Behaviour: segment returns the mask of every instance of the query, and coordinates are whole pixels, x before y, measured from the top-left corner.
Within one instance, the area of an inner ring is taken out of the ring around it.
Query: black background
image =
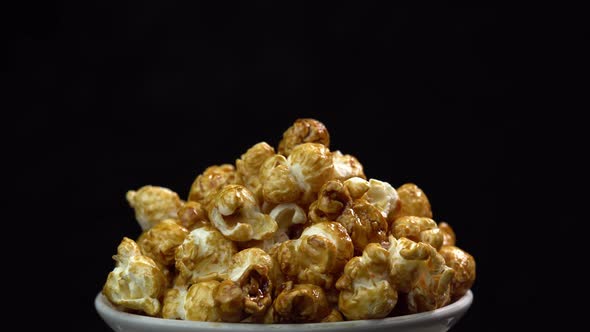
[[[58,261],[70,271],[45,274],[55,286],[48,290],[57,304],[44,311],[68,330],[108,331],[94,310],[93,301],[114,263],[111,258],[122,236],[138,237],[140,231],[124,198],[125,192],[149,184],[165,186],[185,197],[194,178],[211,164],[232,163],[250,146],[262,140],[276,147],[284,130],[298,117],[315,117],[329,128],[333,148],[357,156],[363,164],[367,175],[398,186],[409,181],[417,184],[429,195],[436,221],[449,221],[458,235],[458,245],[473,254],[478,262],[474,305],[453,331],[494,331],[533,324],[526,314],[541,306],[560,311],[546,296],[559,290],[540,279],[553,267],[544,260],[553,253],[532,254],[547,228],[554,235],[559,224],[566,225],[581,214],[577,201],[557,197],[575,177],[557,167],[567,164],[568,171],[580,166],[570,156],[583,152],[572,145],[578,138],[562,132],[564,114],[553,113],[542,127],[524,97],[528,90],[524,79],[534,60],[530,49],[538,36],[526,16],[509,10],[438,8],[404,9],[364,4],[323,8],[302,3],[281,7],[270,3],[228,4],[215,8],[204,5],[182,5],[176,2],[108,5],[86,3],[40,7],[19,29],[16,68],[21,74],[17,82],[31,92],[22,111],[16,112],[22,122],[13,139],[24,142],[25,148],[11,148],[22,164],[15,174],[18,195],[31,198],[24,211],[42,225],[42,236],[51,235],[51,254],[39,263],[52,271]],[[53,216],[39,215],[36,208],[41,206]],[[550,180],[557,172],[562,180]]]

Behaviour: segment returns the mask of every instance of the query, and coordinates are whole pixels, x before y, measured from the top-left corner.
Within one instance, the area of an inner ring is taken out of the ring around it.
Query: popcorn
[[[177,194],[169,189],[163,187],[151,186],[147,185],[136,191],[131,190],[126,193],[126,198],[130,205],[135,211],[136,219],[143,231],[147,230],[162,220],[176,217],[178,209],[182,206],[183,203]]]
[[[173,219],[166,219],[157,224],[153,227],[146,231],[138,238],[137,243],[143,254],[153,259],[159,266],[169,267],[175,264],[175,249],[182,244],[189,233],[185,228],[181,226]]]
[[[269,323],[313,323],[373,319],[434,310],[462,297],[473,285],[476,275],[475,258],[455,245],[455,233],[447,223],[434,221],[429,200],[421,189],[412,183],[407,183],[396,189],[387,182],[367,178],[362,163],[352,155],[329,150],[330,136],[324,125],[315,119],[298,119],[284,132],[277,151],[267,142],[256,143],[235,160],[235,165],[224,164],[207,167],[193,182],[186,203],[176,193],[164,187],[145,186],[136,191],[130,190],[126,196],[143,231],[137,240],[123,239],[114,258],[117,263],[105,282],[102,293],[114,304],[123,309],[163,318],[214,322]]]
[[[377,195],[372,196],[368,196],[370,185],[366,192],[358,199],[353,201],[345,184],[338,180],[332,180],[325,183],[318,195],[318,199],[310,205],[310,219],[314,222],[318,222],[335,220],[343,225],[351,238],[356,252],[361,254],[368,243],[379,242],[385,241],[387,237],[388,224],[381,211],[376,207],[365,200],[365,197],[377,198]]]
[[[261,213],[253,194],[247,189],[240,185],[227,185],[220,190],[212,200],[209,209],[209,218],[212,224],[226,237],[231,240],[236,241],[262,240],[270,237],[274,234],[278,227],[276,221],[268,215]]]
[[[295,203],[284,203],[276,206],[269,213],[270,217],[277,222],[278,226],[272,237],[264,240],[251,241],[246,244],[247,247],[257,247],[262,249],[266,252],[270,252],[272,248],[290,239],[290,238],[295,231],[303,226],[307,221],[307,217],[304,210]]]
[[[389,282],[390,277],[389,252],[379,244],[375,243],[370,243],[364,250],[362,256],[353,258],[346,264],[343,274],[335,285],[341,292],[339,298],[338,307],[347,319],[353,320],[382,318],[387,316],[396,305],[398,296],[396,289]]]
[[[221,165],[216,165],[208,167],[202,174],[198,175],[191,186],[188,200],[198,202],[207,207],[207,205],[215,193],[226,185],[233,184],[241,184],[241,180],[233,165],[227,164],[223,164]]]
[[[411,183],[407,183],[398,188],[397,192],[401,201],[401,205],[399,211],[396,213],[395,218],[403,216],[414,216],[432,218],[432,213],[430,203],[427,197],[419,187]]]
[[[303,205],[307,205],[315,199],[318,192],[323,184],[333,176],[334,168],[332,156],[328,148],[320,144],[312,143],[304,143],[293,148],[288,158],[286,158],[281,155],[276,155],[266,160],[260,168],[260,179],[263,185],[262,190],[262,195],[264,200],[276,204],[294,202],[298,202]]]
[[[177,222],[182,226],[189,230],[209,225],[207,213],[200,203],[192,201],[188,201],[178,210],[177,217]]]
[[[296,146],[305,143],[318,143],[323,145],[327,148],[329,148],[330,142],[330,137],[327,128],[320,122],[314,119],[297,119],[291,127],[290,127],[284,132],[283,137],[279,144],[278,150],[279,154],[288,157]]]
[[[342,224],[350,235],[356,252],[360,254],[369,243],[379,243],[387,239],[387,234],[388,226],[386,221],[381,214],[375,207],[364,200],[360,199],[352,203],[351,207],[345,210],[343,214],[337,220]]]
[[[312,225],[306,228],[299,239],[291,240],[281,243],[273,254],[278,264],[281,271],[287,279],[294,280],[298,283],[307,283],[316,285],[330,289],[333,285],[335,276],[339,274],[348,260],[353,256],[353,248],[352,241],[344,228],[341,224],[334,222],[320,222]]]
[[[389,183],[373,179],[369,179],[369,189],[365,192],[361,198],[366,200],[370,204],[376,208],[386,220],[390,223],[394,220],[394,216],[397,212],[401,204],[397,191],[392,187]]]
[[[175,266],[181,278],[189,283],[194,283],[209,280],[222,280],[227,277],[232,257],[237,251],[235,243],[225,237],[216,229],[210,226],[205,226],[191,231],[182,244],[177,248],[175,256]]]
[[[332,310],[321,287],[310,284],[298,284],[288,283],[275,300],[271,311],[267,314],[273,318],[267,319],[267,323],[309,323],[320,322],[325,318],[332,314]]]
[[[343,182],[349,193],[352,199],[358,199],[362,197],[370,188],[370,183],[366,179],[358,177],[353,177],[348,179]]]
[[[273,157],[275,154],[274,148],[269,145],[265,142],[259,142],[244,153],[241,157],[241,159],[236,160],[236,167],[237,173],[244,183],[244,186],[250,190],[254,195],[259,203],[262,201],[262,185],[259,174],[262,164],[269,158]]]
[[[175,288],[168,291],[164,300],[164,306],[162,314],[162,318],[173,319],[179,319],[196,321],[221,322],[221,315],[218,307],[213,299],[213,295],[221,283],[215,280],[209,280],[196,283],[190,286],[187,290]]]
[[[243,291],[239,284],[231,280],[224,280],[219,286],[214,293],[213,296],[215,303],[219,309],[221,320],[225,322],[239,322],[243,320],[244,312],[244,296]]]
[[[455,234],[453,230],[449,224],[445,222],[441,222],[437,225],[440,230],[443,236],[443,242],[442,246],[454,246],[456,242],[456,238]]]
[[[325,317],[321,320],[322,323],[327,322],[335,322],[344,321],[344,319],[341,313],[335,308],[333,308],[331,312]]]
[[[228,278],[235,283],[242,289],[244,308],[245,313],[251,315],[263,315],[272,303],[271,293],[272,295],[273,284],[271,278],[271,274],[273,267],[273,262],[270,256],[260,248],[251,248],[240,251],[233,256]]]
[[[391,233],[397,238],[405,237],[416,242],[424,242],[430,244],[437,250],[438,250],[442,247],[444,235],[437,226],[436,222],[430,218],[410,216],[405,216],[397,219],[395,221],[392,228]]]
[[[444,306],[450,302],[450,288],[454,273],[453,269],[445,265],[445,259],[430,245],[423,242],[415,242],[406,238],[394,239],[396,238],[390,235],[389,240],[390,277],[393,285],[399,292],[407,293],[407,300],[409,312],[413,313],[433,310]]]
[[[323,185],[318,194],[317,200],[310,205],[309,214],[311,221],[315,223],[324,222],[336,221],[352,203],[352,199],[347,188],[341,180],[330,180]]]
[[[339,180],[344,181],[350,178],[355,177],[366,179],[363,168],[362,164],[353,156],[348,154],[344,155],[339,151],[333,151],[332,155],[334,166],[334,174],[333,178]]]
[[[453,245],[445,245],[440,249],[439,253],[445,259],[446,265],[453,269],[455,272],[451,285],[451,295],[452,299],[460,299],[472,286],[476,277],[476,264],[472,255]]]
[[[110,272],[102,291],[105,296],[113,303],[129,309],[142,311],[149,315],[154,316],[160,312],[161,306],[160,300],[165,289],[165,278],[155,262],[150,258],[141,254],[139,246],[132,240],[125,237],[118,247],[118,253],[112,258],[117,262],[114,270]]]

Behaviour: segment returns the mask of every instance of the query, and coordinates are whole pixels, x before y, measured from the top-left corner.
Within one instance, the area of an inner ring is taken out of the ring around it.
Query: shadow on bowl
[[[392,331],[401,332],[413,331],[428,332],[439,332],[448,331],[467,312],[473,301],[473,295],[471,291],[457,301],[442,308],[427,312],[381,319],[305,324],[271,324],[221,323],[174,320],[145,316],[123,312],[117,309],[100,293],[95,297],[95,307],[101,318],[116,332],[183,332],[188,331],[197,332],[258,332],[277,331],[281,332],[310,331],[326,332],[339,331],[388,332]]]

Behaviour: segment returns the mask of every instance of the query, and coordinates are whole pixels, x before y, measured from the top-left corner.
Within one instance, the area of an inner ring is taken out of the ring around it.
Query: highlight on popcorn
[[[314,119],[298,119],[284,133],[276,149],[266,142],[256,143],[232,164],[213,165],[203,170],[187,188],[185,201],[171,189],[149,185],[127,192],[126,197],[143,232],[137,239],[123,238],[114,257],[115,267],[108,275],[102,291],[108,300],[120,310],[159,318],[214,322],[271,323],[315,323],[384,318],[434,310],[459,299],[472,287],[476,277],[476,264],[473,256],[457,246],[456,234],[447,222],[435,222],[428,197],[416,184],[406,183],[396,188],[387,182],[367,177],[360,161],[352,155],[330,150],[330,136],[326,126]]]

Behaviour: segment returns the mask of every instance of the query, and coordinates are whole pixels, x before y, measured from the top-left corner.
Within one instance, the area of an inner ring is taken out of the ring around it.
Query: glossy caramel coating
[[[476,278],[476,262],[472,255],[455,246],[443,246],[439,252],[444,258],[447,265],[455,271],[451,286],[451,295],[452,299],[459,299],[471,288]]]
[[[297,146],[304,143],[316,143],[321,144],[328,148],[330,144],[330,136],[328,131],[324,124],[317,120],[308,118],[301,118],[303,119],[298,119],[283,133],[283,137],[279,144],[278,153],[287,157],[291,154],[292,150]]]
[[[183,204],[178,195],[170,189],[162,187],[148,185],[141,188],[136,191],[131,190],[126,193],[126,198],[130,206],[134,209],[135,213],[136,219],[143,231],[147,230],[155,225],[159,222],[165,219],[174,218],[177,216],[177,212]]]
[[[112,257],[116,262],[116,267],[109,274],[102,291],[105,296],[113,303],[127,309],[142,311],[151,316],[157,316],[161,309],[161,298],[164,293],[166,281],[164,275],[155,262],[147,256],[141,254],[139,246],[132,240],[125,237],[118,247],[118,254]]]
[[[416,185],[412,183],[406,183],[398,188],[397,192],[401,201],[400,208],[396,214],[394,219],[404,216],[412,216],[432,218],[433,217],[430,203],[425,193]]]
[[[204,206],[207,206],[215,193],[226,185],[235,184],[241,184],[241,180],[234,166],[230,164],[224,164],[220,165],[214,165],[207,168],[205,170],[202,174],[198,175],[192,184],[189,193],[188,201],[195,201],[200,203]]]

